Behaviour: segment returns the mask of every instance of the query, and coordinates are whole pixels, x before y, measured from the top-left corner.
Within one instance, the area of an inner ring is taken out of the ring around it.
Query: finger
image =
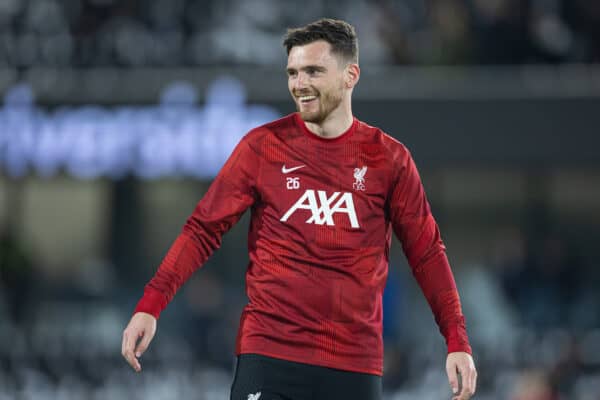
[[[125,359],[128,363],[134,370],[138,371],[139,367],[139,363],[137,361],[134,356],[133,351],[132,345],[129,345],[130,341],[129,337],[125,337],[125,345],[122,354]]]
[[[135,350],[135,356],[138,358],[142,356],[147,349],[152,339],[152,337],[149,332],[144,332],[141,339],[138,344]]]
[[[139,362],[135,357],[133,352],[136,339],[135,336],[125,331],[123,336],[122,355],[135,371],[139,372],[141,370],[141,366]]]
[[[122,354],[124,357],[126,350],[126,344],[127,336],[125,331],[123,332],[122,341]]]
[[[139,361],[135,356],[132,350],[130,350],[125,356],[126,359],[129,364],[136,372],[140,372],[141,370],[141,365]]]
[[[468,385],[468,374],[465,370],[465,372],[461,372],[460,377],[461,380],[459,398],[461,400],[466,400],[470,399],[471,395],[470,389]]]
[[[473,377],[475,370],[471,366],[467,364],[468,365],[462,365],[459,367],[461,372],[462,382],[462,389],[460,395],[460,400],[469,400],[474,393],[474,388],[473,386],[474,382]]]
[[[456,365],[452,364],[453,365],[447,365],[446,370],[450,386],[453,394],[456,395],[458,394],[458,390],[459,386],[458,381],[457,370]]]
[[[131,336],[126,329],[123,333],[122,346],[122,353],[123,357],[128,358],[126,357],[129,351],[133,349],[130,338]]]
[[[470,385],[472,394],[475,394],[476,390],[477,382],[477,372],[475,368],[472,368],[471,373]]]
[[[467,399],[474,395],[475,391],[476,375],[475,367],[474,369],[473,365],[469,364],[465,369],[466,377],[464,381],[465,383],[467,393],[466,394],[468,395]]]

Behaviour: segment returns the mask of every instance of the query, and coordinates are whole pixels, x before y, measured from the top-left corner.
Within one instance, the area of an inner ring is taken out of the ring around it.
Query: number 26
[[[298,189],[299,189],[300,185],[299,180],[301,178],[297,177],[287,177],[286,180],[287,180],[287,184],[286,185],[287,189],[293,189],[291,190]]]

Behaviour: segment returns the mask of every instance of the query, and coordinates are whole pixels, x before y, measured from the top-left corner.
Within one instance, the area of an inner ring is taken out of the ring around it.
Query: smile
[[[317,98],[317,97],[313,95],[314,96],[302,96],[298,97],[299,101],[304,102],[308,102],[313,100]]]

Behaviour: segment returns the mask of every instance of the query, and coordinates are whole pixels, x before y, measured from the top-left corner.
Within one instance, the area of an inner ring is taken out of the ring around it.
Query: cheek
[[[337,92],[341,91],[344,87],[344,82],[343,78],[340,78],[336,77],[332,79],[331,79],[327,85],[323,85],[326,87],[325,91],[326,91],[333,95],[337,95]]]
[[[337,81],[337,89],[339,90],[343,90],[345,86],[346,79],[342,74]]]
[[[336,99],[341,96],[342,91],[344,86],[343,81],[335,81],[327,87],[327,89],[323,91],[328,99]]]

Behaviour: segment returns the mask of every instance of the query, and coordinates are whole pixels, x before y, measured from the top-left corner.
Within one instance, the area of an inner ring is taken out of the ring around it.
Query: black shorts
[[[255,354],[243,354],[238,357],[235,375],[232,385],[230,400],[348,400],[352,399],[369,400],[382,400],[382,380],[380,376],[363,373],[352,372],[288,361]]]

